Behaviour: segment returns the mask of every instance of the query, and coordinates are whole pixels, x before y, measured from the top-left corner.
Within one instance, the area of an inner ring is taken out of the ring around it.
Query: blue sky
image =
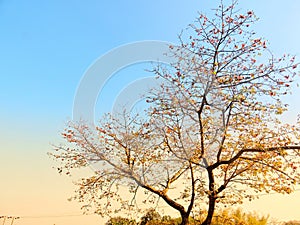
[[[203,0],[193,1],[164,1],[117,1],[103,2],[90,0],[85,2],[79,1],[11,1],[2,0],[0,4],[0,23],[1,31],[0,42],[1,52],[0,56],[1,64],[0,70],[1,78],[0,90],[2,106],[1,117],[7,118],[19,117],[31,119],[38,119],[57,120],[58,118],[70,116],[74,95],[81,77],[85,71],[97,58],[113,48],[131,42],[145,40],[159,40],[176,42],[178,33],[195,19],[198,10],[208,12],[214,5]],[[272,1],[272,5],[266,2],[251,1],[251,4],[241,0],[240,7],[249,8],[254,8],[261,20],[257,26],[257,31],[270,40],[274,53],[290,52],[299,54],[300,48],[297,44],[299,33],[297,25],[297,17],[299,6],[295,5],[295,1]]]
[[[1,53],[1,65],[0,72],[2,80],[1,85],[1,98],[4,105],[1,115],[12,118],[12,116],[33,119],[57,119],[57,117],[70,115],[74,93],[83,73],[94,60],[111,49],[129,42],[152,39],[175,41],[177,33],[197,15],[195,10],[192,16],[185,18],[179,15],[176,10],[180,7],[185,15],[192,12],[192,8],[199,8],[200,2],[197,3],[198,7],[193,4],[182,5],[179,1],[158,3],[152,2],[128,1],[112,1],[104,4],[98,1],[42,1],[1,1],[0,16],[1,35],[0,39]]]
[[[72,117],[72,107],[75,93],[83,74],[96,59],[110,50],[124,44],[137,41],[150,40],[159,40],[173,42],[177,42],[177,34],[196,18],[198,11],[210,13],[210,9],[216,6],[218,1],[200,0],[171,0],[161,1],[157,0],[149,1],[132,0],[124,1],[119,0],[103,1],[89,0],[85,1],[73,0],[44,0],[0,0],[0,121],[1,125],[0,132],[0,172],[0,177],[5,177],[7,185],[0,186],[0,210],[7,202],[1,200],[1,196],[13,185],[13,190],[25,199],[35,198],[34,190],[27,198],[28,193],[22,193],[22,184],[32,188],[43,188],[47,187],[57,179],[61,182],[65,195],[60,195],[62,203],[71,194],[69,184],[62,179],[57,177],[46,154],[51,148],[50,143],[56,141],[59,133],[67,119]],[[239,6],[244,9],[253,9],[260,18],[256,26],[257,33],[270,41],[273,52],[278,55],[287,52],[300,55],[300,46],[299,42],[300,32],[300,2],[295,0],[251,1],[241,0]],[[116,77],[109,85],[107,89],[99,99],[106,100],[116,93],[109,91],[123,82]],[[288,100],[294,109],[293,116],[299,111],[298,102],[298,94]],[[125,69],[122,73],[129,74],[133,72],[143,74],[140,66]],[[34,182],[39,179],[43,180],[43,186],[39,187]],[[14,179],[19,176],[26,176],[28,180]],[[52,194],[47,188],[47,192],[40,192],[41,195]],[[45,179],[44,175],[50,175],[49,180]],[[10,195],[15,194],[10,190]]]

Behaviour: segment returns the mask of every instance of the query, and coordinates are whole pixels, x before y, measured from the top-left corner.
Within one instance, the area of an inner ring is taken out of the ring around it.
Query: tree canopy
[[[159,199],[180,213],[183,225],[187,224],[191,212],[200,213],[202,209],[207,209],[207,215],[202,224],[207,225],[211,224],[216,204],[231,204],[242,203],[243,199],[253,199],[258,192],[266,192],[291,193],[299,182],[300,145],[298,144],[300,135],[299,120],[293,124],[287,124],[281,121],[279,116],[289,109],[282,97],[289,94],[296,75],[297,64],[294,57],[287,54],[278,58],[268,49],[267,41],[259,37],[251,29],[251,25],[258,20],[252,10],[244,13],[236,9],[237,1],[233,1],[228,7],[222,2],[211,19],[202,13],[184,34],[180,35],[178,46],[171,46],[168,55],[176,60],[171,68],[158,65],[152,71],[163,81],[161,85],[150,91],[147,97],[148,107],[144,116],[123,112],[118,116],[108,115],[100,120],[99,125],[95,128],[89,126],[82,121],[69,123],[62,135],[68,143],[55,148],[54,157],[61,160],[62,166],[59,171],[69,173],[71,169],[85,167],[93,163],[98,164],[92,177],[82,179],[78,183],[77,199],[95,207],[95,212],[103,215],[124,210],[139,210],[142,203],[159,204]],[[144,190],[147,196],[141,201],[137,198],[140,189]],[[121,188],[126,188],[132,196],[125,195]]]

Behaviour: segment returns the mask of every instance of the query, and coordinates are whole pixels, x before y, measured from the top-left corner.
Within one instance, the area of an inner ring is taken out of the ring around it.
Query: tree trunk
[[[212,219],[214,212],[215,208],[216,198],[213,196],[209,196],[209,205],[208,212],[207,216],[205,220],[201,225],[211,225]]]
[[[182,221],[181,221],[180,225],[188,225],[189,214],[187,213],[181,213],[181,217]]]

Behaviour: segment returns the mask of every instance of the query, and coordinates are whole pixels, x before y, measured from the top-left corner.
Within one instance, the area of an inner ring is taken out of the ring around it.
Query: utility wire
[[[5,225],[6,220],[10,220],[11,218],[11,222],[10,225],[14,225],[13,224],[16,219],[20,219],[20,217],[16,216],[4,216],[0,215],[0,219],[4,218],[3,219],[3,221],[2,225]]]
[[[48,215],[32,216],[22,216],[19,218],[30,219],[46,218],[63,217],[73,217],[84,216],[97,215],[92,213],[90,214],[86,214],[78,213],[76,214],[64,214],[58,215],[60,214],[54,215]]]
[[[60,214],[48,215],[30,216],[10,216],[0,215],[0,222],[2,218],[4,220],[2,224],[3,225],[4,225],[6,220],[10,219],[14,220],[19,219],[33,219],[46,218],[50,218],[67,217],[72,217],[87,216],[96,215],[98,214],[91,213],[87,214],[77,213],[72,214],[68,213],[69,214],[65,213],[66,214]],[[281,193],[273,192],[271,193],[267,193],[257,194],[254,196],[263,196],[270,195],[279,194]],[[300,191],[300,187],[299,189],[296,189],[292,192],[295,192]]]

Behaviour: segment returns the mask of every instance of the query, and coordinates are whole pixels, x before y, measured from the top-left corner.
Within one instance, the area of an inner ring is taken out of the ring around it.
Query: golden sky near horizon
[[[73,195],[74,187],[72,181],[77,179],[58,174],[52,167],[55,163],[46,155],[47,151],[43,151],[34,154],[25,152],[16,156],[13,152],[14,148],[21,146],[25,149],[30,148],[32,144],[26,141],[26,136],[24,139],[20,138],[18,143],[8,143],[3,146],[10,147],[11,151],[4,153],[0,159],[1,170],[0,173],[1,180],[0,193],[0,215],[19,216],[22,218],[15,220],[14,225],[80,225],[84,224],[95,225],[104,224],[106,220],[94,215],[81,215],[80,206],[78,202],[66,200]],[[247,202],[240,207],[248,211],[256,211],[264,215],[270,214],[270,216],[282,220],[300,219],[299,208],[300,210],[300,191],[297,191],[290,195],[285,195],[273,194],[261,196],[259,200],[255,200],[252,202]],[[42,142],[38,146],[42,147]],[[49,144],[49,150],[52,149]]]

